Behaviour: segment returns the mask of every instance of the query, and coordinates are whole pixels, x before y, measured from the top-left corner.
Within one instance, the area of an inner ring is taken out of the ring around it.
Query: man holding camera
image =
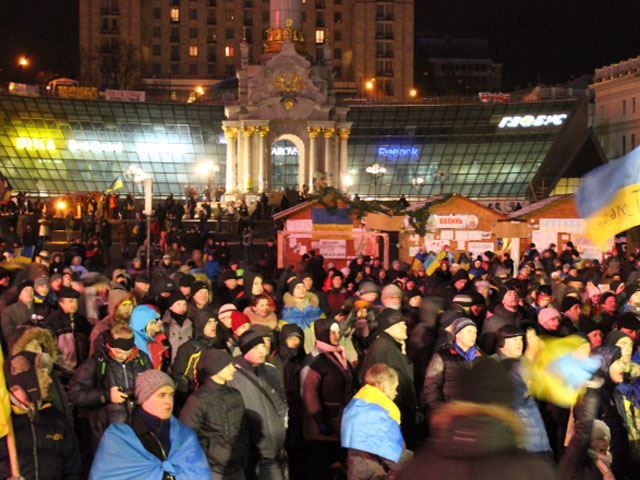
[[[97,352],[79,366],[69,386],[69,394],[72,402],[89,421],[93,451],[95,450],[104,431],[112,423],[122,423],[126,422],[134,405],[134,397],[135,377],[140,373],[153,367],[151,361],[145,353],[138,350],[134,343],[134,334],[129,326],[118,324],[112,328],[107,336],[104,352]]]

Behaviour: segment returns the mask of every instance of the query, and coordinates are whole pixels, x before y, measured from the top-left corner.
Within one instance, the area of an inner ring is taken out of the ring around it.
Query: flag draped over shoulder
[[[105,193],[111,193],[123,187],[123,183],[122,178],[121,176],[118,176],[105,191]]]
[[[583,177],[580,188],[575,195],[577,208],[581,217],[585,219],[587,231],[594,242],[599,245],[605,245],[610,238],[617,234],[640,224],[640,147],[618,159],[591,171]]]
[[[9,395],[4,374],[4,358],[1,348],[0,351],[0,437],[5,437],[8,433],[8,427],[9,425],[11,412]]]

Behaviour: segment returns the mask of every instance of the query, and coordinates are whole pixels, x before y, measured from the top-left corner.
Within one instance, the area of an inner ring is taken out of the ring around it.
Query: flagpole
[[[7,424],[7,446],[9,455],[11,474],[12,478],[21,478],[19,461],[16,444],[15,437],[11,416],[10,415]]]

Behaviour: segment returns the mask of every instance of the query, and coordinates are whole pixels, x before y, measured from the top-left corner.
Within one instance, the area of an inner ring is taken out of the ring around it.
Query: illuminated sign
[[[70,151],[75,152],[81,151],[81,152],[104,153],[121,153],[123,150],[123,142],[109,142],[87,141],[68,140],[68,147]]]
[[[561,126],[569,116],[566,114],[552,114],[550,115],[533,115],[511,116],[504,116],[498,124],[498,128],[527,128],[534,127],[557,126]]]
[[[275,146],[275,145],[271,147],[271,156],[299,156],[299,152],[296,146]]]
[[[56,150],[55,143],[53,139],[41,138],[21,137],[15,138],[15,145],[17,149],[24,150],[43,150],[52,151]]]
[[[421,150],[420,146],[379,146],[377,150],[377,155],[383,157],[413,157],[420,156]]]

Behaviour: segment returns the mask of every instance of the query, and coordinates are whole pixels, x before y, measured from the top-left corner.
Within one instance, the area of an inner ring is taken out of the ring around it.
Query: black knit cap
[[[570,309],[575,305],[580,305],[580,301],[576,298],[572,296],[565,296],[561,304],[561,311],[562,313],[566,312]]]
[[[227,270],[223,272],[221,276],[222,277],[222,281],[233,280],[237,280],[237,275],[235,271],[231,270]]]
[[[617,329],[624,328],[631,330],[640,330],[640,321],[638,318],[638,316],[631,312],[625,312],[618,317],[616,321]]]
[[[191,291],[192,297],[197,292],[200,290],[205,290],[209,291],[209,287],[208,286],[205,282],[201,281],[195,281],[191,286]]]
[[[170,307],[175,303],[181,300],[182,300],[186,301],[186,298],[181,292],[177,291],[172,293],[171,294],[168,298],[167,302],[167,306]]]
[[[378,325],[379,331],[383,331],[395,324],[402,322],[406,322],[405,318],[400,311],[392,308],[385,308],[376,318]]]
[[[34,282],[29,280],[25,280],[17,285],[16,291],[18,296],[20,295],[23,289],[29,287],[34,288]]]
[[[179,287],[192,287],[192,286],[196,281],[194,276],[190,274],[186,274],[182,276],[181,275],[179,282]]]
[[[454,385],[454,400],[482,404],[489,404],[510,407],[513,402],[514,396],[514,387],[506,368],[498,362],[492,359],[486,357],[482,357],[469,369],[462,369]]]
[[[239,341],[239,348],[243,355],[248,352],[256,346],[264,343],[264,338],[261,332],[257,332],[252,327],[240,336]]]
[[[79,299],[80,297],[80,293],[76,290],[70,287],[63,287],[57,295],[59,299],[62,298],[66,298]]]
[[[225,350],[214,348],[210,348],[203,351],[198,367],[198,369],[204,372],[207,377],[215,375],[229,365],[232,361],[231,355]]]

